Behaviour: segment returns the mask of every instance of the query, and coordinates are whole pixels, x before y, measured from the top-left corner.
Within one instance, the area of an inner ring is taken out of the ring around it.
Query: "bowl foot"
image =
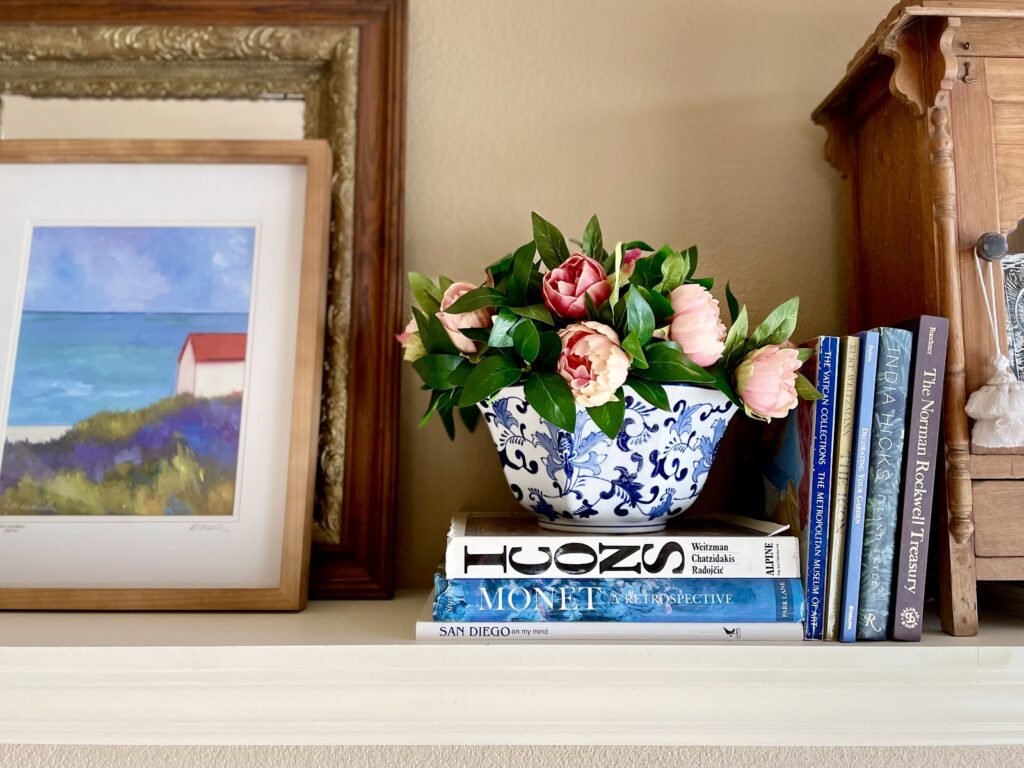
[[[592,534],[614,534],[633,535],[659,533],[664,530],[668,521],[663,519],[658,519],[649,521],[604,523],[596,522],[591,522],[585,519],[574,520],[562,519],[552,521],[544,519],[538,521],[539,526],[544,529],[561,532]]]

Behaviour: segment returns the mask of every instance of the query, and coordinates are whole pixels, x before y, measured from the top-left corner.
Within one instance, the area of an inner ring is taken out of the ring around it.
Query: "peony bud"
[[[467,282],[456,282],[449,286],[444,292],[440,306],[440,310],[436,315],[447,332],[453,343],[459,351],[465,354],[474,354],[478,348],[476,343],[461,333],[461,329],[480,328],[489,328],[492,324],[492,309],[480,309],[468,312],[454,314],[445,312],[458,298],[477,287]]]
[[[570,325],[558,332],[563,345],[556,370],[568,383],[577,404],[586,408],[599,406],[616,399],[615,393],[626,381],[631,358],[619,345],[619,338],[613,329],[599,322],[589,321]]]
[[[748,354],[736,369],[737,392],[743,402],[748,415],[765,420],[784,417],[797,406],[798,398],[795,386],[798,372],[802,365],[796,348],[776,345],[767,345]]]
[[[410,319],[407,325],[402,333],[396,335],[396,340],[400,343],[403,348],[403,359],[408,362],[412,362],[426,355],[426,351],[419,335],[415,319]]]
[[[605,270],[599,262],[582,254],[577,253],[572,255],[558,267],[545,274],[542,283],[542,295],[545,306],[554,314],[562,318],[581,319],[587,316],[586,296],[589,295],[595,307],[601,306],[609,297],[611,290]]]
[[[724,350],[727,331],[721,319],[719,302],[707,289],[697,284],[685,284],[674,289],[670,296],[674,312],[669,329],[669,338],[680,345],[686,355],[695,363],[704,367],[711,366],[721,358]]]

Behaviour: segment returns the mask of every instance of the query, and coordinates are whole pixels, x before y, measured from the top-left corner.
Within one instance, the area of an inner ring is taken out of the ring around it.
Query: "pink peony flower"
[[[744,404],[748,414],[767,421],[773,418],[782,418],[798,405],[798,397],[795,386],[798,371],[801,367],[797,349],[791,346],[767,345],[748,354],[736,369],[737,392]]]
[[[558,267],[545,274],[542,283],[542,293],[544,304],[556,316],[572,319],[583,319],[587,313],[585,296],[589,294],[595,307],[601,306],[608,298],[611,292],[606,272],[598,261],[579,253],[572,255]]]
[[[619,345],[619,338],[613,329],[599,322],[588,321],[570,325],[558,332],[563,346],[556,370],[568,383],[577,404],[586,408],[599,406],[616,399],[615,393],[626,381],[631,358]]]
[[[698,284],[685,284],[674,289],[670,296],[674,314],[669,327],[669,338],[680,345],[686,355],[694,362],[703,367],[711,366],[720,359],[724,350],[727,329],[721,320],[719,303],[708,290]]]
[[[445,311],[459,298],[469,291],[474,290],[477,286],[467,282],[455,282],[445,290],[440,305],[440,311],[436,314],[457,349],[464,354],[474,354],[478,348],[476,343],[461,333],[461,329],[480,328],[489,328],[492,324],[492,309],[480,309],[464,313],[452,314]]]
[[[395,336],[396,340],[400,343],[403,349],[403,359],[408,362],[413,362],[426,354],[418,332],[418,328],[414,318],[410,319],[403,332]]]

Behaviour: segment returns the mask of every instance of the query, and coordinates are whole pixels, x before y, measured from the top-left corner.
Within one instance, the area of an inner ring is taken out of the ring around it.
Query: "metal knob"
[[[990,262],[999,262],[1006,256],[1009,250],[1007,239],[1002,234],[989,232],[982,235],[977,241],[975,248],[976,253],[984,260]]]

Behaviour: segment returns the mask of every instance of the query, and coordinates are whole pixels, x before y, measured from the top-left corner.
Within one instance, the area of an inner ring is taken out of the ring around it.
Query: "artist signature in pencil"
[[[192,531],[215,532],[228,532],[228,528],[224,524],[206,523],[197,523],[190,526],[189,530]]]

